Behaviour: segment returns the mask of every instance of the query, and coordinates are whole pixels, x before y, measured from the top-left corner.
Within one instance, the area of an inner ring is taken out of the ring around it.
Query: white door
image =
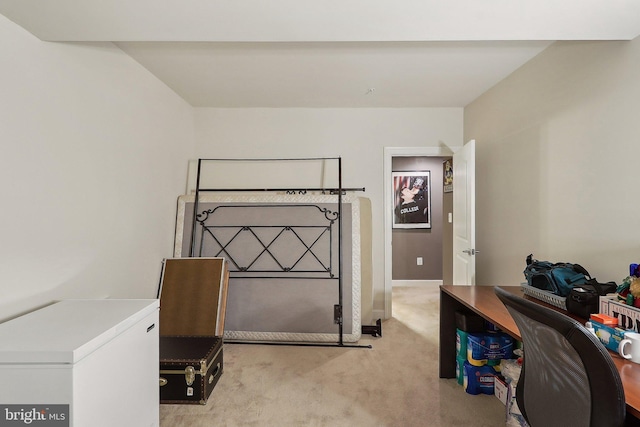
[[[475,140],[471,140],[453,155],[453,285],[475,285],[475,256],[477,252],[475,245]]]

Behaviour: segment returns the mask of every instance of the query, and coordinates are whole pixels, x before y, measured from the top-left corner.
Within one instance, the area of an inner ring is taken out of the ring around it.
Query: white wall
[[[384,309],[384,264],[383,191],[387,191],[387,183],[383,182],[383,150],[385,146],[391,147],[462,146],[462,108],[422,109],[210,109],[200,108],[195,110],[196,148],[199,158],[261,158],[342,157],[344,187],[365,187],[366,191],[362,195],[369,198],[372,204],[373,302],[373,317],[382,317]],[[371,313],[363,303],[363,324],[369,324]]]
[[[540,259],[575,262],[580,264],[601,281],[621,281],[628,273],[628,264],[640,261],[640,217],[637,197],[640,180],[638,173],[640,122],[638,103],[640,96],[640,38],[629,42],[557,42],[465,108],[464,139],[477,139],[477,247],[480,251],[477,261],[477,284],[517,284],[522,281],[526,257],[530,252]]]
[[[62,44],[42,42],[0,15],[0,193],[2,197],[0,263],[0,321],[58,299],[90,297],[155,297],[162,259],[172,253],[176,197],[184,192],[187,161],[193,154],[193,119],[191,107],[112,44]]]

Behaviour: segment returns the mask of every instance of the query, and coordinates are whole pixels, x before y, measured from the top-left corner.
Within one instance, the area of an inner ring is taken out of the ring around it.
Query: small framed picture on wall
[[[408,172],[392,172],[392,188],[394,204],[393,228],[431,228],[431,202],[430,171],[412,171]]]
[[[453,192],[453,170],[452,166],[453,160],[448,158],[443,164],[443,192],[446,193]]]

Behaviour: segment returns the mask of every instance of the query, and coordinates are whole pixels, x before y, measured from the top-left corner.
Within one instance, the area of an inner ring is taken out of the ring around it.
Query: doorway
[[[440,157],[444,158],[452,156],[452,151],[446,147],[408,147],[404,148],[392,147],[386,147],[384,150],[384,204],[385,208],[384,215],[384,224],[385,228],[384,237],[385,284],[384,307],[384,319],[392,318],[392,292],[393,276],[392,272],[393,258],[392,246],[393,230],[393,217],[394,201],[395,197],[391,187],[393,167],[393,159],[400,157]],[[441,185],[441,181],[432,180],[431,186]]]

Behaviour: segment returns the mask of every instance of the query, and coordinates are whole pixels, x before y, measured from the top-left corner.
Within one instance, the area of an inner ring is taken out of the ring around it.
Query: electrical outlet
[[[419,266],[423,265],[423,258],[421,257],[417,257],[417,265]]]

